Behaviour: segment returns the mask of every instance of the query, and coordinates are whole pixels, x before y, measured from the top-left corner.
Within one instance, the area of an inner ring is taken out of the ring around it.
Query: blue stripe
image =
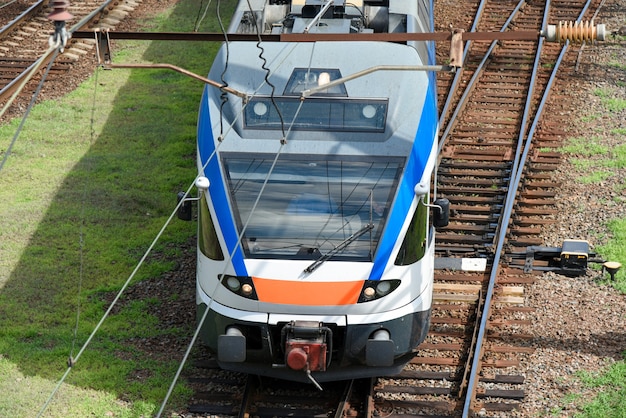
[[[437,123],[436,92],[436,84],[431,80],[426,96],[412,150],[408,160],[404,175],[399,186],[397,197],[390,215],[389,222],[380,241],[378,250],[374,259],[374,264],[370,273],[370,280],[380,280],[389,260],[394,246],[399,238],[402,226],[407,216],[412,202],[415,196],[414,186],[421,180],[435,140]]]
[[[210,181],[209,193],[217,214],[217,221],[222,231],[227,248],[227,254],[231,254],[235,250],[231,262],[234,268],[236,275],[243,276],[248,276],[247,272],[243,259],[243,254],[241,248],[238,244],[238,237],[237,230],[233,221],[228,203],[229,202],[217,156],[214,156],[205,168],[205,175]],[[205,87],[199,111],[198,134],[198,141],[199,157],[203,167],[206,163],[207,159],[211,156],[215,149],[215,142],[212,130],[212,126],[208,104],[208,87]]]

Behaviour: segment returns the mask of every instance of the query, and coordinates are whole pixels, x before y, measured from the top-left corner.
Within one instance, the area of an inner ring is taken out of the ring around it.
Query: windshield
[[[247,222],[248,224],[241,240],[246,257],[267,258],[315,259],[342,245],[342,250],[333,254],[332,259],[370,260],[376,248],[396,186],[401,168],[401,160],[350,161],[324,160],[319,157],[307,156],[299,160],[278,160],[251,217],[251,212],[274,160],[227,155],[223,158],[228,177],[229,188],[239,232]]]

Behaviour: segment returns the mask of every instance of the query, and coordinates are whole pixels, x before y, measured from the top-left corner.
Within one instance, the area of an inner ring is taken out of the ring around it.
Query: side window
[[[214,260],[224,260],[224,256],[222,252],[216,232],[207,204],[206,196],[203,192],[199,205],[198,245],[202,253],[206,256]]]
[[[420,199],[416,210],[414,214],[410,225],[405,236],[401,247],[395,262],[395,265],[409,265],[418,261],[424,256],[426,249],[427,227],[427,214],[428,208],[424,203],[424,199]]]

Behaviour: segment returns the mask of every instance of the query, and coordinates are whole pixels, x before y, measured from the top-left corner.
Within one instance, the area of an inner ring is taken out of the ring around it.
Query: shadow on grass
[[[86,153],[65,178],[5,286],[0,289],[0,355],[19,367],[22,374],[58,381],[66,370],[69,356],[75,357],[112,301],[168,218],[176,204],[176,193],[187,188],[196,175],[195,131],[198,105],[204,86],[199,82],[166,70],[133,70],[122,88],[116,91],[111,112]],[[175,218],[117,305],[76,363],[66,382],[76,386],[110,392],[122,400],[161,403],[195,327],[195,223],[185,223]],[[219,44],[152,42],[139,60],[145,62],[167,62],[206,76]],[[198,4],[184,0],[176,5],[171,15],[149,31],[191,31],[198,12]],[[99,73],[95,95],[114,84],[115,72],[123,74],[125,70],[114,70],[113,74]],[[218,31],[219,27],[215,19],[207,17],[201,31]],[[223,7],[222,16],[231,16],[233,5]],[[74,337],[77,311],[81,319]],[[119,49],[124,50],[124,41],[119,41]],[[77,106],[91,107],[88,101]]]

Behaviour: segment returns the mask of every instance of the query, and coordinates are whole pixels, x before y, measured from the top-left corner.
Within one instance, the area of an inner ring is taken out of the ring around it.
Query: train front
[[[436,149],[437,120],[434,78],[423,71],[379,71],[332,86],[333,81],[379,65],[410,66],[428,64],[414,45],[379,42],[335,42],[271,43],[232,42],[220,50],[208,77],[248,96],[244,99],[209,86],[205,91],[199,113],[198,162],[200,174],[207,177],[210,185],[199,201],[197,300],[202,339],[216,355],[221,368],[292,380],[319,382],[398,373],[427,333],[432,297],[434,242],[428,207]],[[327,28],[350,31],[352,21],[333,16],[319,20]],[[296,13],[288,23],[292,30],[311,21]],[[247,19],[242,12],[234,22]],[[303,91],[313,92],[303,100]]]

